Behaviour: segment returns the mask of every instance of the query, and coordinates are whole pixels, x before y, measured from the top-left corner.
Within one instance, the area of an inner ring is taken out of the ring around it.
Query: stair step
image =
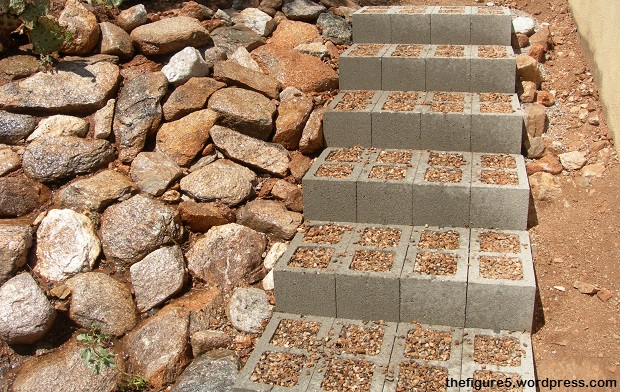
[[[274,267],[275,292],[278,311],[330,317],[383,320],[396,322],[414,320],[431,324],[499,329],[530,330],[532,319],[536,287],[528,232],[444,227],[359,224],[342,222],[309,222],[307,232],[298,233]]]
[[[326,148],[303,178],[304,196],[304,217],[309,220],[326,221],[330,220],[387,224],[477,227],[522,230],[527,228],[529,201],[529,186],[522,155],[460,152],[442,152],[411,150],[389,150],[365,149],[359,146],[348,149]]]
[[[402,90],[455,91],[515,93],[516,57],[511,46],[483,45],[448,45],[362,44],[354,44],[339,57],[340,81],[340,88],[347,90],[361,89],[372,90]]]
[[[362,43],[447,44],[476,45],[511,45],[512,21],[511,13],[508,7],[490,7],[410,6],[371,6],[362,8],[353,14],[353,43]]]
[[[466,384],[469,376],[475,380],[490,379],[534,380],[534,371],[531,338],[529,333],[450,327],[412,323],[397,323],[378,321],[363,321],[338,318],[304,316],[297,314],[275,313],[235,383],[233,392],[266,391],[327,391],[342,390],[342,383],[347,386],[347,390],[365,390],[375,392],[394,392],[398,390],[455,391],[474,390],[459,388],[459,382]],[[536,388],[526,388],[522,391],[534,391]],[[454,383],[446,388],[447,380]]]
[[[399,148],[449,150],[519,154],[521,150],[523,129],[523,113],[516,94],[468,93],[456,93],[413,91],[362,91],[341,91],[329,105],[325,113],[323,126],[326,145],[330,147],[346,147],[354,145],[379,148]]]

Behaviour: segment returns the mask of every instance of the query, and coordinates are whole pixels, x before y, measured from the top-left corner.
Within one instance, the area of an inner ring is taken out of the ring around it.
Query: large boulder
[[[307,44],[317,42],[322,43],[322,38],[317,27],[313,24],[289,20],[281,21],[270,39],[269,43],[272,44],[292,49],[302,44]]]
[[[204,167],[189,174],[180,181],[180,187],[182,191],[195,199],[199,201],[214,201],[218,200],[229,206],[234,206],[249,198],[253,192],[253,188],[256,183],[257,178],[255,173],[247,168],[228,160],[220,159]]]
[[[134,77],[125,84],[117,99],[113,127],[113,131],[119,146],[119,157],[125,162],[131,162],[143,148],[148,135],[155,132],[160,123],[162,115],[161,100],[167,91],[168,81],[165,75],[160,72],[153,72]]]
[[[127,286],[104,273],[98,272],[89,272],[76,275],[65,282],[71,293],[71,300],[69,318],[83,328],[90,328],[94,325],[103,333],[115,336],[120,336],[134,328],[138,320],[135,306],[130,291]]]
[[[191,78],[185,83],[174,90],[167,99],[163,106],[163,116],[168,121],[177,120],[193,112],[204,108],[209,97],[216,91],[227,86],[226,84],[210,78],[201,77],[203,78]]]
[[[276,131],[273,137],[273,142],[278,143],[288,149],[298,149],[304,127],[314,107],[314,103],[312,97],[303,96],[298,97],[293,97],[283,100],[278,107],[278,117],[276,121]]]
[[[116,91],[120,80],[119,67],[111,62],[111,57],[103,55],[99,55],[88,58],[71,58],[59,62],[56,66],[54,72],[39,72],[27,78],[8,83],[0,87],[0,108],[15,112],[24,112],[30,114],[89,114],[103,107]],[[59,90],[69,93],[59,94]]]
[[[285,240],[290,240],[296,233],[303,220],[303,215],[296,212],[288,211],[282,202],[273,200],[264,200],[258,199],[249,202],[237,211],[237,223],[247,226],[257,231],[263,232]]]
[[[176,52],[188,46],[195,47],[199,47],[208,44],[209,40],[209,33],[201,24],[197,19],[184,16],[177,16],[179,17],[165,18],[155,22],[140,26],[131,31],[130,37],[134,46],[145,55],[159,55]]]
[[[30,226],[22,224],[0,223],[0,285],[4,284],[7,280],[11,278],[16,271],[26,263],[28,254],[33,242],[33,234]]]
[[[266,236],[247,227],[233,223],[213,227],[201,238],[196,241],[186,254],[189,272],[196,278],[216,284],[226,290],[247,284],[247,277],[249,273],[260,266],[262,261],[262,254],[265,250],[267,243]]]
[[[113,170],[104,170],[91,177],[77,180],[71,183],[57,192],[56,196],[56,200],[61,207],[66,208],[70,208],[80,212],[85,210],[101,212],[108,206],[118,200],[124,200],[137,190],[137,186],[128,178],[124,175]]]
[[[259,93],[241,88],[227,88],[219,90],[213,94],[209,100],[208,107],[218,113],[220,116],[219,122],[224,125],[244,134],[258,139],[265,140],[270,136],[273,126],[273,120],[276,110],[275,104],[268,98]]]
[[[0,144],[14,144],[25,138],[32,133],[36,125],[36,119],[30,115],[12,113],[0,110]]]
[[[43,187],[23,176],[17,176],[13,177],[6,177],[0,178],[0,218],[11,218],[23,216],[31,212],[41,205],[43,200],[42,193]]]
[[[280,91],[280,83],[272,77],[263,73],[243,66],[233,61],[223,61],[215,64],[213,72],[214,78],[228,84],[243,87],[260,93],[272,99],[278,98]]]
[[[82,2],[78,0],[67,0],[58,21],[65,29],[71,35],[71,39],[65,41],[60,48],[60,52],[67,54],[82,55],[87,55],[94,49],[97,44],[99,39],[100,31],[96,16],[86,8]]]
[[[0,287],[0,339],[9,344],[31,344],[41,339],[51,327],[55,318],[55,310],[35,281],[28,273],[22,273],[10,279]]]
[[[144,195],[137,195],[127,200],[107,208],[103,215],[101,226],[101,237],[104,254],[108,260],[128,265],[135,263],[151,252],[166,244],[176,241],[180,241],[184,233],[177,211],[173,208],[160,201]]]
[[[80,272],[84,272],[92,269],[101,249],[100,243],[93,224],[86,216],[69,209],[54,209],[49,211],[39,226],[37,233],[37,244],[36,249],[37,257],[36,272],[47,279],[53,281],[62,281]]]
[[[175,162],[180,166],[188,166],[194,159],[203,149],[209,137],[209,130],[215,123],[218,117],[217,113],[209,109],[205,109],[191,113],[184,117],[175,121],[164,123],[157,132],[156,149],[170,157]]]
[[[24,153],[22,164],[25,172],[33,179],[40,182],[51,182],[78,175],[92,172],[113,160],[115,156],[115,152],[111,144],[106,140],[86,139],[68,136],[40,138],[29,144]]]

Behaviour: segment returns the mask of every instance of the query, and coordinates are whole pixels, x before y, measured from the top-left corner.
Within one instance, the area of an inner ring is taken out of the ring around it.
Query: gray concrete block
[[[352,39],[354,43],[383,43],[387,44],[391,43],[391,14],[394,7],[384,6],[366,6],[356,11],[352,16]]]
[[[322,340],[326,339],[333,323],[334,318],[328,318],[312,316],[301,316],[296,314],[274,313],[270,321],[258,342],[252,354],[239,374],[233,389],[234,392],[264,392],[271,391],[275,392],[296,391],[305,391],[309,385],[315,366],[309,366],[311,361],[307,361],[299,373],[299,379],[294,385],[286,386],[269,384],[258,381],[252,381],[251,377],[264,354],[269,353],[281,353],[297,355],[301,355],[310,360],[310,353],[307,349],[300,347],[285,347],[280,345],[272,344],[272,339],[277,331],[281,321],[287,320],[316,323],[321,324],[315,339]]]
[[[390,45],[374,44],[366,44],[354,44],[339,56],[339,85],[342,90],[382,90],[382,57]],[[373,54],[365,54],[366,51],[371,51]]]
[[[461,329],[440,326],[402,322],[398,324],[398,328],[389,367],[394,376],[386,381],[384,389],[385,392],[407,391],[412,390],[459,392],[459,387],[451,387],[444,389],[447,377],[460,381],[462,349],[461,342],[463,337]],[[418,350],[407,350],[421,340],[432,341],[434,347],[445,349],[436,351],[425,348]],[[409,368],[419,378],[412,380],[401,380],[401,369]],[[422,377],[423,371],[427,366],[432,369],[427,375],[433,378]],[[449,334],[450,343],[444,346],[444,342],[440,339],[444,338]],[[411,333],[411,343],[406,343]]]
[[[428,163],[430,154],[435,154],[431,151],[426,151],[422,155],[414,181],[413,192],[413,225],[419,225],[468,227],[470,219],[469,209],[470,199],[471,165],[471,153],[464,152],[452,153],[462,155],[465,163],[458,168],[445,166],[433,166]],[[431,174],[439,170],[442,175],[449,176],[454,173],[456,182],[447,182],[435,181],[425,179],[427,171]],[[455,177],[460,175],[460,179]]]
[[[465,325],[465,316],[468,264],[469,240],[469,229],[462,228],[414,227],[401,278],[401,320],[415,320],[423,323],[461,327]],[[458,233],[459,239],[458,245],[454,247],[443,246],[439,243],[420,242],[420,236],[424,235],[426,239],[433,235],[446,232],[453,235]]]
[[[472,103],[471,134],[471,150],[475,152],[520,154],[521,150],[523,130],[523,113],[516,94],[473,94]],[[488,102],[488,97],[498,95],[510,102],[492,103]],[[512,110],[512,112],[502,112],[503,109]]]
[[[528,232],[523,231],[492,231],[481,229],[471,229],[469,272],[467,294],[466,327],[527,331],[531,331],[535,299],[536,285]],[[497,233],[504,238],[503,243],[511,242],[505,236],[513,236],[515,243],[514,248],[500,248],[491,236],[487,244],[481,247],[481,233]],[[503,259],[507,259],[516,266],[521,266],[521,275],[517,268],[513,271],[505,267],[505,263]],[[481,273],[481,258],[484,267]]]
[[[447,93],[429,92],[425,100],[426,109],[421,112],[421,120],[420,143],[423,149],[428,149],[446,151],[470,151],[471,147],[471,94],[467,93]]]
[[[412,191],[415,174],[421,154],[420,151],[406,150],[411,156],[407,163],[399,164],[382,163],[378,155],[371,161],[364,166],[357,182],[357,221],[379,224],[391,224],[410,225],[412,221]],[[394,152],[394,150],[384,150],[388,152]]]
[[[372,112],[372,146],[378,148],[421,149],[420,135],[421,123],[421,113],[426,111],[427,107],[420,105],[425,97],[427,93],[419,91],[384,91]],[[413,108],[398,108],[393,106],[395,102],[409,95]]]
[[[343,106],[348,97],[366,94],[364,91],[341,91],[328,106],[328,110],[323,113],[323,130],[326,146],[333,147],[349,147],[355,145],[360,145],[366,147],[371,147],[371,129],[372,125],[371,112],[383,91],[372,91],[372,97],[368,99],[366,107],[352,108]]]
[[[399,305],[400,292],[399,281],[407,249],[407,244],[405,241],[401,246],[387,249],[372,247],[365,247],[357,245],[350,245],[347,249],[346,255],[336,272],[336,299],[337,316],[341,318],[347,318],[363,320],[374,320],[399,321],[400,314]],[[373,256],[380,258],[391,259],[391,263],[384,271],[380,264],[366,264],[360,261]]]
[[[506,7],[472,7],[471,20],[471,45],[500,45],[511,46],[512,20],[510,9]]]
[[[382,71],[381,74],[382,79],[381,90],[407,91],[422,91],[426,90],[426,59],[429,49],[428,45],[410,45],[401,44],[397,45],[392,45],[385,51],[381,60]]]
[[[527,221],[529,205],[529,185],[523,155],[477,153],[473,153],[471,196],[471,227],[523,230],[527,229]],[[500,168],[491,167],[488,161],[497,160],[501,162],[511,162]],[[513,182],[503,182],[504,178]]]
[[[481,378],[478,372],[492,372],[492,379],[510,383],[503,386],[495,385],[488,390],[517,390],[527,392],[533,392],[537,390],[534,384],[520,388],[515,384],[518,379],[535,383],[535,373],[531,337],[529,333],[525,333],[472,328],[465,328],[463,332],[464,337],[463,342],[462,371],[461,380],[470,382],[460,389],[464,392],[472,392],[481,389]],[[490,352],[496,345],[502,345],[505,341],[509,345],[515,345],[516,349],[521,351],[521,355],[513,358],[514,362],[508,363],[503,357],[499,362],[482,360],[485,356],[494,359],[492,352],[484,354],[476,352],[481,349],[475,347],[476,338],[488,339],[492,337],[493,341],[489,346]]]
[[[516,57],[511,46],[477,45],[471,46],[471,60],[470,67],[471,71],[469,92],[477,92],[515,93],[516,71]]]
[[[432,6],[404,6],[400,7],[393,7],[391,15],[391,43],[414,44],[430,44],[431,30],[431,13],[434,7]]]
[[[469,45],[471,41],[471,7],[467,6],[462,7],[444,6],[435,6],[431,14],[431,44],[452,44]]]
[[[471,47],[466,45],[443,45],[431,45],[426,60],[426,91],[435,91],[466,92],[470,91],[471,55]]]

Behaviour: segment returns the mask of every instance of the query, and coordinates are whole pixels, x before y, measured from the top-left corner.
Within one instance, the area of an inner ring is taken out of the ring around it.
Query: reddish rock
[[[234,213],[230,208],[220,201],[209,203],[199,203],[192,201],[185,201],[180,204],[178,209],[182,222],[194,232],[206,232],[213,226],[217,226],[235,222],[236,218]]]
[[[60,52],[68,54],[79,55],[87,55],[94,49],[97,44],[99,39],[100,31],[96,16],[86,8],[82,2],[78,0],[68,0],[65,5],[64,9],[57,21],[71,34],[72,39],[65,41],[60,48]]]
[[[286,208],[292,211],[299,212],[303,212],[303,197],[302,190],[296,185],[290,183],[284,180],[279,179],[274,182],[271,185],[270,193],[277,199],[283,201]]]
[[[524,118],[525,126],[526,130],[530,137],[539,137],[546,131],[547,123],[546,107],[538,103],[532,103],[523,105],[525,114]]]
[[[269,41],[270,44],[276,44],[291,49],[301,44],[305,44],[315,42],[321,42],[323,41],[318,29],[315,25],[303,22],[288,20],[283,20],[274,31],[270,40]]]
[[[296,233],[303,220],[303,215],[296,212],[288,211],[282,202],[271,200],[265,200],[257,199],[247,203],[237,211],[237,221],[238,223],[251,228],[257,231],[272,235],[281,239],[290,240]]]
[[[130,61],[122,65],[120,73],[123,78],[125,83],[131,79],[135,77],[143,74],[161,71],[162,65],[146,58],[145,56],[138,54]]]
[[[525,48],[530,42],[529,38],[527,35],[519,33],[520,34],[516,34],[517,43],[519,48]]]
[[[178,11],[178,16],[185,16],[194,18],[200,21],[211,18],[213,16],[214,12],[209,8],[204,5],[196,3],[195,1],[191,1],[184,3],[182,9]]]
[[[548,91],[539,91],[537,94],[537,99],[536,97],[537,102],[545,106],[545,107],[549,107],[555,104],[555,100],[553,94],[552,94]]]
[[[548,155],[536,161],[531,162],[526,165],[526,169],[528,176],[538,172],[545,172],[550,173],[555,175],[559,174],[563,171],[563,167],[560,162],[559,158],[553,155]]]
[[[28,179],[24,176],[16,176],[14,177],[6,177],[0,178],[0,218],[12,218],[22,216],[31,212],[44,203],[43,194],[49,194],[49,190],[43,193],[44,187]]]
[[[536,33],[529,37],[529,41],[533,44],[541,44],[545,51],[553,47],[553,43],[552,36],[548,25],[543,25]]]
[[[213,70],[213,77],[218,80],[225,83],[242,87],[258,92],[270,98],[275,99],[279,96],[280,90],[280,85],[278,81],[271,76],[243,66],[233,61],[224,61],[215,63]]]
[[[529,181],[531,190],[531,194],[534,200],[547,201],[552,201],[558,198],[562,193],[561,183],[559,177],[545,172],[539,172],[529,176]]]
[[[325,108],[317,108],[310,115],[302,132],[302,135],[299,144],[299,150],[304,154],[312,154],[324,147],[323,132],[323,113],[325,112]]]
[[[168,121],[177,120],[193,112],[204,108],[210,96],[216,91],[226,86],[226,84],[207,77],[192,78],[182,85],[176,88],[170,95],[162,107],[164,118]]]
[[[526,54],[519,54],[516,59],[517,65],[517,75],[520,80],[527,81],[535,82],[538,88],[541,84],[543,79],[540,70],[538,66],[538,62],[533,58]]]
[[[209,33],[200,23],[197,19],[183,16],[167,18],[158,21],[137,27],[131,32],[130,37],[133,44],[140,52],[146,55],[161,55],[175,52],[189,46],[198,47],[205,45],[209,42]]]
[[[289,169],[291,172],[291,174],[297,182],[297,183],[301,183],[303,177],[312,165],[312,159],[309,158],[298,152],[291,152],[291,159],[289,163]]]
[[[254,58],[262,68],[281,83],[285,87],[292,86],[297,88],[304,92],[320,92],[337,88],[338,86],[338,74],[330,67],[317,58],[291,49],[271,44],[267,44],[258,48],[252,52]]]
[[[313,99],[305,95],[300,97],[293,97],[282,101],[278,109],[278,116],[276,122],[276,131],[273,137],[273,142],[278,143],[286,148],[290,150],[298,148],[304,127],[308,119],[313,108]]]
[[[531,57],[540,63],[543,63],[545,59],[545,54],[546,52],[545,45],[539,42],[535,42],[537,43],[533,43],[528,54]]]
[[[536,101],[537,90],[537,86],[534,82],[526,81],[522,81],[522,89],[523,91],[520,96],[520,99],[522,103],[532,103]]]

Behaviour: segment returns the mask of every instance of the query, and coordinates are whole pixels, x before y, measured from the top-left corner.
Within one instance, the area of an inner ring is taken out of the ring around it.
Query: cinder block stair
[[[502,390],[535,391],[531,336],[536,286],[527,225],[529,189],[521,147],[523,117],[515,91],[515,61],[511,43],[511,13],[506,7],[384,6],[362,8],[353,15],[353,38],[355,43],[340,58],[340,91],[324,114],[323,130],[327,146],[303,179],[305,229],[296,235],[273,269],[277,310],[240,375],[233,391],[368,391],[373,392]]]

